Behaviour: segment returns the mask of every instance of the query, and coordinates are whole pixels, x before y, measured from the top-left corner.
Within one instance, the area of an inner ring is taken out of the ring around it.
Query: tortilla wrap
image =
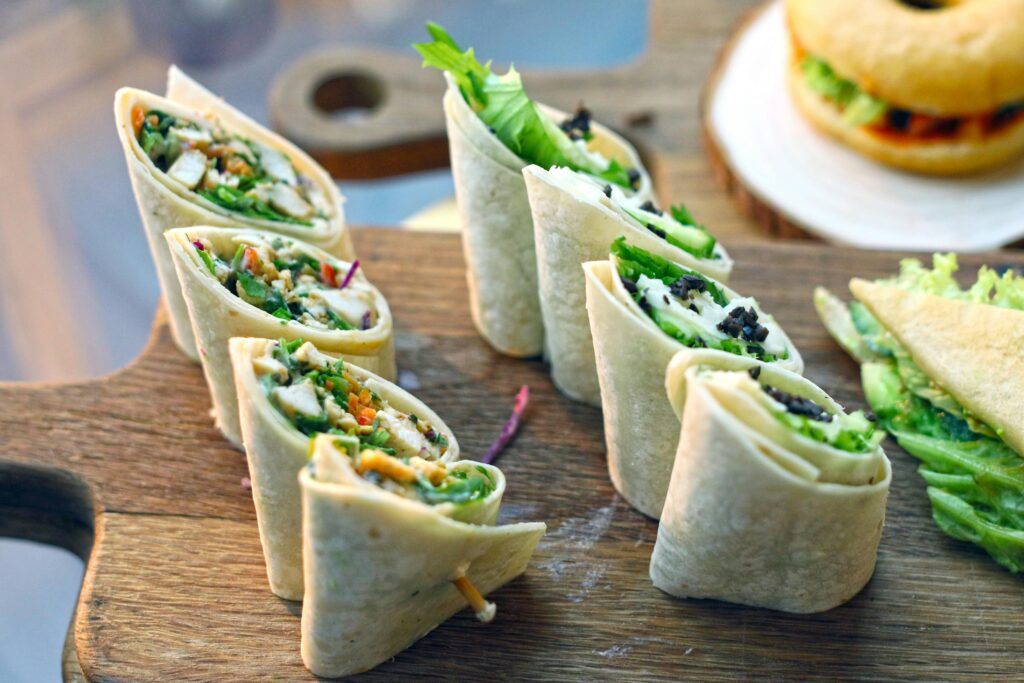
[[[396,376],[391,314],[385,298],[373,287],[374,305],[377,312],[377,323],[368,330],[325,330],[310,327],[296,321],[284,321],[244,301],[226,288],[207,268],[192,245],[193,240],[208,239],[216,252],[232,253],[238,244],[274,238],[273,234],[246,229],[199,226],[169,230],[164,235],[175,266],[201,357],[204,373],[211,393],[215,423],[229,441],[238,448],[242,449],[242,437],[228,342],[231,337],[251,337],[301,339],[311,342],[323,352],[338,354],[357,365],[390,380]],[[317,260],[337,263],[339,272],[347,272],[351,264],[338,261],[322,250],[294,239],[299,248]],[[353,276],[355,281],[369,283],[361,267]]]
[[[537,356],[544,350],[544,331],[537,290],[537,269],[531,213],[522,171],[527,164],[503,144],[485,125],[467,103],[452,79],[446,74],[448,88],[443,99],[456,197],[463,229],[463,241],[472,318],[479,332],[490,345],[503,354],[519,357]],[[597,123],[592,123],[593,140],[588,144],[589,148],[640,172],[640,183],[636,194],[646,197],[652,193],[651,182],[635,149],[621,137]],[[568,114],[540,104],[542,111],[556,121],[562,121]]]
[[[560,391],[571,398],[594,405],[600,405],[600,392],[589,321],[586,312],[586,291],[582,269],[583,262],[606,258],[609,245],[619,236],[626,235],[631,243],[723,282],[727,282],[733,263],[723,248],[716,244],[717,259],[698,258],[658,237],[629,218],[595,187],[565,182],[569,169],[546,170],[531,164],[523,170],[532,213],[536,251],[540,305],[545,333],[545,343],[553,381]]]
[[[547,529],[544,523],[522,523],[499,526],[478,525],[453,520],[437,508],[374,487],[337,461],[344,458],[333,445],[331,435],[319,435],[314,442],[312,467],[318,479],[311,476],[310,467],[299,471],[303,500],[305,598],[303,607],[301,653],[305,664],[316,676],[337,677],[365,671],[398,654],[467,605],[465,598],[453,585],[452,580],[465,574],[485,596],[524,572],[537,543]],[[463,461],[455,467],[475,467],[478,463]]]
[[[162,233],[169,229],[194,225],[229,226],[256,228],[303,240],[344,260],[355,258],[350,235],[345,225],[343,207],[344,199],[330,175],[298,147],[252,120],[204,88],[172,65],[169,70],[166,97],[133,88],[122,88],[115,94],[114,111],[119,138],[125,155],[133,190],[147,236],[170,319],[173,336],[178,347],[193,360],[199,360],[185,305]],[[310,179],[322,192],[332,212],[325,225],[308,227],[248,217],[219,206],[188,189],[157,168],[139,145],[131,125],[131,110],[136,103],[205,125],[217,123],[229,132],[242,135],[285,153],[298,171]]]
[[[661,514],[678,441],[679,421],[664,393],[665,371],[672,357],[685,347],[662,331],[639,307],[622,286],[610,261],[587,262],[583,266],[586,282],[586,305],[593,336],[596,364],[600,385],[609,473],[616,490],[635,508],[647,516],[657,519]],[[803,371],[803,359],[782,328],[769,315],[763,315],[762,322],[773,334],[780,335],[789,350],[789,358],[775,364],[798,373]],[[724,285],[719,285],[729,300],[739,295]],[[708,351],[717,355],[732,356],[723,351]]]
[[[811,382],[779,366],[733,356],[728,358],[709,352],[686,350],[673,357],[666,375],[665,385],[682,423],[671,481],[650,566],[651,579],[659,589],[679,597],[709,598],[797,613],[821,612],[842,604],[857,594],[873,574],[891,478],[891,465],[881,448],[858,456],[802,437],[804,454],[793,451],[771,431],[751,427],[750,408],[713,375],[700,375],[703,368],[740,370],[758,365],[762,382],[812,400],[833,414],[843,409]],[[848,461],[860,458],[866,464],[860,469],[872,476],[849,478]],[[854,484],[835,483],[846,475]]]
[[[1001,429],[1000,438],[1020,455],[1024,453],[1024,367],[1024,311],[912,292],[855,278],[850,284],[851,291],[908,352],[915,363],[972,414],[991,427]]]
[[[229,347],[239,405],[240,426],[247,458],[258,525],[271,590],[279,597],[290,600],[301,600],[303,595],[301,548],[301,496],[296,473],[308,462],[310,439],[296,428],[271,402],[253,367],[253,360],[263,356],[278,343],[269,339],[231,338]],[[459,447],[455,436],[439,416],[419,400],[396,385],[354,364],[346,363],[346,370],[398,410],[424,418],[448,439],[449,446],[441,461],[452,462],[459,460]],[[496,518],[497,507],[495,503],[493,513]]]

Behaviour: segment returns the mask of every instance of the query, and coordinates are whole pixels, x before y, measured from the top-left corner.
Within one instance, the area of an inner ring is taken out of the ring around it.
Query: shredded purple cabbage
[[[359,260],[357,259],[352,262],[352,263],[348,271],[339,286],[339,289],[343,289],[347,287],[359,266]]]
[[[366,330],[370,328],[371,324],[371,313],[368,309],[363,315],[361,319],[361,329]]]
[[[518,430],[524,413],[529,402],[529,385],[523,385],[517,393],[513,410],[511,415],[503,427],[499,436],[491,445],[484,456],[479,460],[483,463],[490,465],[508,445]]]

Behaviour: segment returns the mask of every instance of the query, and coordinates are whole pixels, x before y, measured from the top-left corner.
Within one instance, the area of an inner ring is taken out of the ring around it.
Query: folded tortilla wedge
[[[171,228],[199,225],[252,227],[301,239],[347,261],[354,257],[350,235],[345,226],[342,196],[329,174],[301,149],[262,126],[217,97],[172,65],[168,74],[166,97],[133,88],[122,88],[116,93],[114,107],[117,129],[168,311],[175,342],[188,357],[199,360],[185,305],[162,233]],[[243,191],[256,176],[266,181]]]
[[[589,321],[586,314],[582,263],[605,258],[610,243],[619,235],[628,235],[631,242],[723,283],[727,282],[733,263],[724,248],[679,205],[666,212],[658,210],[651,201],[625,195],[618,187],[564,167],[547,170],[531,164],[523,170],[532,213],[536,248],[539,295],[545,333],[546,352],[551,365],[552,379],[561,392],[574,399],[595,405],[600,405],[600,392]]]
[[[332,435],[319,435],[313,442],[312,462],[298,474],[303,497],[305,599],[303,604],[301,653],[304,663],[315,675],[329,677],[345,676],[368,670],[401,652],[468,604],[483,622],[492,619],[496,608],[482,598],[523,573],[546,526],[542,523],[520,523],[491,527],[505,483],[498,468],[473,462],[408,464],[369,449],[352,456],[353,446]]]
[[[302,600],[303,592],[301,545],[301,495],[296,473],[308,462],[310,439],[318,433],[339,432],[356,438],[362,447],[374,447],[402,456],[449,463],[459,459],[459,447],[453,433],[429,407],[396,385],[353,364],[318,351],[310,342],[285,342],[251,338],[231,338],[229,345],[238,397],[241,429],[246,451],[259,530],[271,589],[277,596],[290,600]]]
[[[880,422],[906,451],[921,461],[918,471],[925,480],[935,522],[947,535],[982,546],[998,564],[1013,572],[1024,572],[1024,413],[1020,399],[1024,389],[1024,279],[1009,269],[1001,274],[982,266],[974,284],[964,289],[953,277],[958,268],[955,254],[935,254],[931,270],[915,258],[902,261],[898,276],[874,282],[855,279],[849,284],[856,300],[846,304],[819,287],[814,301],[827,330],[860,363],[864,393]]]
[[[660,517],[678,440],[679,420],[664,394],[664,378],[667,364],[680,349],[702,345],[719,350],[713,352],[724,355],[739,354],[764,359],[798,373],[803,371],[802,357],[779,325],[751,297],[743,297],[716,281],[619,239],[614,242],[610,260],[585,263],[587,306],[601,391],[609,472],[617,491],[635,508],[652,519]],[[643,309],[637,299],[645,300]]]
[[[237,398],[228,345],[230,337],[258,337],[308,340],[324,352],[339,354],[357,365],[392,381],[396,375],[391,314],[384,296],[369,282],[356,262],[346,263],[311,245],[277,235],[245,229],[201,226],[168,230],[164,235],[176,268],[212,398],[215,422],[226,438],[239,449],[243,448]]]
[[[709,598],[791,612],[805,613],[824,611],[844,603],[857,594],[873,574],[891,477],[891,465],[879,445],[884,435],[864,412],[845,414],[840,406],[810,381],[775,364],[703,350],[682,350],[671,360],[666,375],[666,388],[681,425],[675,462],[650,567],[651,579],[658,588],[678,597]]]

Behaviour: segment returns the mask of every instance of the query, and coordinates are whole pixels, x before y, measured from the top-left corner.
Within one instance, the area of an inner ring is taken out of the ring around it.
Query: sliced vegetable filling
[[[865,396],[881,425],[894,436],[901,447],[922,462],[918,471],[926,481],[936,523],[950,536],[982,545],[999,564],[1014,572],[1024,571],[1024,458],[1000,439],[1000,431],[982,422],[918,367],[909,354],[863,305],[855,301],[846,306],[822,289],[816,293],[816,303],[830,333],[861,362],[861,377]],[[1008,270],[1001,275],[987,267],[980,268],[975,284],[964,290],[954,278],[958,266],[955,254],[935,254],[931,270],[915,258],[901,261],[899,276],[879,283],[916,292],[1024,311],[1024,278]]]
[[[838,108],[847,124],[854,127],[863,126],[875,134],[918,141],[964,137],[979,137],[1000,132],[1024,118],[1024,102],[1007,103],[991,111],[965,116],[943,116],[900,108],[864,91],[853,82],[838,75],[826,61],[802,52],[797,45],[802,74],[809,88]]]
[[[348,371],[343,360],[336,360],[320,352],[309,342],[281,340],[272,345],[266,353],[253,361],[254,370],[271,403],[297,430],[310,437],[320,432],[353,438],[361,449],[372,449],[383,455],[394,456],[407,464],[410,457],[436,461],[448,451],[449,440],[423,417],[399,410]]]
[[[535,164],[546,169],[561,166],[592,175],[605,181],[630,190],[639,188],[640,174],[637,169],[624,167],[614,159],[609,160],[588,146],[592,138],[589,112],[582,107],[565,121],[557,123],[548,118],[526,94],[519,73],[512,66],[504,76],[491,72],[490,63],[482,64],[476,59],[472,48],[464,52],[443,28],[431,22],[426,26],[434,42],[417,44],[413,46],[424,58],[423,66],[437,68],[450,74],[455,80],[464,99],[480,119],[507,148],[529,164]]]
[[[266,145],[239,135],[232,134],[218,127],[203,125],[136,104],[130,113],[133,129],[139,144],[158,169],[188,189],[223,208],[246,217],[309,227],[325,222],[331,212],[321,191],[311,179],[297,170],[286,154]]]
[[[367,447],[352,436],[339,436],[334,442],[335,447],[345,454],[353,471],[365,481],[379,488],[407,499],[418,501],[428,505],[450,504],[460,506],[487,498],[496,488],[494,477],[487,468],[479,464],[457,463],[450,466],[444,463],[432,461],[416,455],[399,457],[373,447]],[[315,460],[309,464],[311,477],[317,478]]]
[[[208,239],[193,240],[192,246],[211,274],[231,292],[243,300],[286,322],[294,321],[315,329],[326,330],[364,330],[375,326],[377,317],[372,288],[362,280],[353,277],[358,267],[358,261],[349,264],[313,258],[294,242],[283,238],[266,239],[255,237],[238,244],[233,254],[218,253]]]
[[[871,413],[859,410],[848,414],[827,410],[811,399],[791,393],[766,383],[760,379],[761,367],[754,367],[749,370],[745,378],[742,373],[721,373],[732,375],[737,386],[742,388],[789,430],[815,441],[846,452],[861,454],[874,452],[885,436],[885,432],[876,428],[876,417]]]
[[[722,289],[712,280],[641,248],[628,245],[621,236],[611,246],[618,275],[623,286],[638,305],[666,334],[685,346],[699,348],[705,347],[769,362],[788,359],[789,351],[781,335],[772,333],[761,321],[770,322],[770,318],[763,316],[756,301],[749,297],[728,298]]]

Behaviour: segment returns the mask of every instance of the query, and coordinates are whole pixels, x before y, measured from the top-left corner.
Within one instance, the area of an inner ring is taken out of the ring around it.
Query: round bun
[[[944,7],[928,10],[915,8],[899,0],[786,0],[788,22],[795,40],[802,50],[827,62],[838,75],[857,84],[861,89],[897,107],[940,116],[961,116],[989,111],[1024,99],[1024,0],[947,0]]]
[[[913,142],[890,139],[866,127],[851,126],[843,118],[839,109],[809,88],[797,61],[791,59],[788,78],[790,92],[799,109],[815,126],[863,154],[888,165],[914,172],[938,175],[952,175],[974,172],[998,165],[1024,152],[1024,116],[997,133],[977,139],[959,139]]]

